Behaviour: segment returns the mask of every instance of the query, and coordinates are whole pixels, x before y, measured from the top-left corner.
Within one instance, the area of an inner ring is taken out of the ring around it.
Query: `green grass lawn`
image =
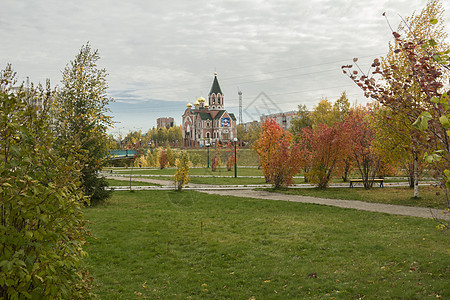
[[[264,178],[259,178],[239,177],[239,174],[237,178],[231,177],[213,177],[215,176],[207,177],[196,177],[190,176],[190,183],[200,184],[219,185],[245,185],[262,184],[266,184]],[[164,176],[166,177],[160,176],[162,177],[156,176],[152,176],[151,179],[164,180],[171,180],[171,177]],[[296,183],[304,183],[304,180],[301,178],[297,178],[293,180]],[[234,176],[234,173],[230,173],[228,176]],[[226,176],[228,175],[221,175]]]
[[[106,179],[106,182],[107,180],[109,186],[129,186],[130,184],[129,180],[122,180],[110,179]],[[159,184],[149,183],[147,182],[131,181],[131,185],[134,186],[160,186]]]
[[[432,220],[375,213],[308,204],[229,197],[220,197],[189,191],[179,193],[170,191],[140,191],[136,192],[115,192],[111,200],[104,206],[86,208],[85,212],[93,237],[89,239],[90,244],[86,249],[90,255],[87,261],[91,274],[96,278],[94,291],[102,299],[252,299],[269,299],[334,298],[341,299],[366,298],[400,298],[404,299],[450,297],[448,237],[436,230]]]
[[[412,196],[414,196],[413,190],[407,187],[385,187],[383,188],[375,187],[370,190],[366,190],[363,188],[328,188],[323,190],[316,188],[291,188],[275,190],[273,189],[265,189],[274,192],[280,192],[285,194],[310,196],[322,198],[342,199],[351,200],[358,200],[368,202],[389,204],[437,208],[446,209],[446,203],[445,196],[439,188],[431,186],[419,186],[419,194],[420,198],[416,199]]]

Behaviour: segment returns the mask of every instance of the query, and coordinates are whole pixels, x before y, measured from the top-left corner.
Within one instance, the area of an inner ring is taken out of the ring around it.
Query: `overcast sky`
[[[119,124],[110,132],[126,134],[130,130],[147,130],[156,125],[156,118],[172,116],[179,125],[186,104],[201,96],[206,97],[211,87],[215,70],[225,97],[225,107],[239,117],[238,89],[243,93],[243,122],[259,118],[257,114],[296,110],[299,104],[305,104],[310,110],[324,97],[334,102],[345,90],[351,102],[366,103],[363,95],[341,71],[341,66],[352,62],[352,58],[358,57],[364,69],[375,58],[386,54],[388,42],[393,39],[382,13],[386,12],[392,25],[396,28],[401,19],[421,10],[425,5],[426,0],[338,0],[208,1],[192,0],[186,1],[124,0],[0,0],[0,68],[11,62],[21,81],[28,76],[32,82],[43,82],[50,77],[53,86],[60,84],[62,70],[75,56],[83,44],[89,41],[94,49],[98,49],[101,57],[98,65],[107,69],[109,86],[108,94],[116,100],[111,105],[111,113]],[[443,0],[448,30],[449,26],[450,3]]]

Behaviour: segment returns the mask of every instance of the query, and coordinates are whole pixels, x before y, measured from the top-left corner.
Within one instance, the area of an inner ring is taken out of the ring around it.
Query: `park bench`
[[[364,181],[361,179],[350,179],[349,182],[350,182],[350,186],[348,187],[352,188],[354,187],[353,183],[361,183]],[[380,179],[376,178],[378,179],[373,179],[374,184],[375,182],[379,182],[380,183],[380,187],[384,187],[383,183],[384,179]]]

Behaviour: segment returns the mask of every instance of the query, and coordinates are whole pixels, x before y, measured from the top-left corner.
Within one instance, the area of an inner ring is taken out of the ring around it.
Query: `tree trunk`
[[[414,152],[414,198],[419,198],[419,188],[418,184],[419,180],[418,159],[418,157],[417,152]]]
[[[409,187],[412,189],[414,188],[414,181],[415,183],[414,176],[414,171],[415,171],[414,167],[414,163],[415,159],[413,157],[413,163],[411,164],[409,163],[407,164],[408,178]]]

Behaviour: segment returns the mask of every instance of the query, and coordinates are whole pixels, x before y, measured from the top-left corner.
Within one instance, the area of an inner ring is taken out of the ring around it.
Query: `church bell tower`
[[[214,76],[214,80],[210,91],[208,95],[209,107],[210,109],[215,110],[223,110],[224,108],[224,96],[219,85],[217,77],[217,73],[215,71]]]

